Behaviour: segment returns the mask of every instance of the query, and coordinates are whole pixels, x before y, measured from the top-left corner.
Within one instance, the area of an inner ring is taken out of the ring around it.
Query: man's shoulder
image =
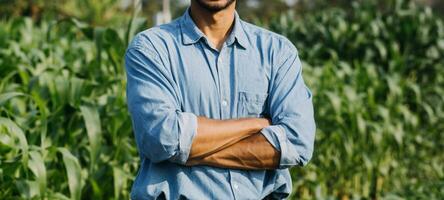
[[[142,31],[136,34],[129,45],[127,49],[134,48],[139,49],[143,49],[155,47],[159,47],[166,42],[176,40],[179,33],[180,33],[180,29],[178,19],[176,19],[168,23],[155,26]]]
[[[280,34],[264,28],[253,24],[248,22],[242,21],[242,25],[244,28],[246,34],[252,44],[256,46],[258,50],[263,50],[262,54],[263,53],[269,54],[270,56],[285,57],[299,54],[295,45],[285,36]]]
[[[254,41],[258,41],[265,42],[265,44],[270,45],[277,48],[279,47],[290,48],[296,50],[296,49],[292,42],[285,36],[267,29],[245,21],[242,21],[242,24],[245,31],[248,37]]]

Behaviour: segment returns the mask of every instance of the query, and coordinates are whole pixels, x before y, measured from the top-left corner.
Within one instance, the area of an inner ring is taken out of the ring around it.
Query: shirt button
[[[238,189],[238,185],[236,184],[235,184],[232,186],[236,189]]]
[[[227,106],[228,104],[226,100],[223,100],[222,102],[222,106]]]

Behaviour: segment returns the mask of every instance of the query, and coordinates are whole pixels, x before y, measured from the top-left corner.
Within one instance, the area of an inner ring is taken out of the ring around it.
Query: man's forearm
[[[219,151],[248,137],[258,132],[263,128],[270,125],[270,120],[263,118],[245,118],[239,119],[221,120],[217,120],[211,119],[204,117],[198,117],[198,124],[197,133],[194,137],[190,152],[189,159],[193,159],[210,155],[215,152]]]
[[[194,165],[206,165],[225,168],[244,169],[275,169],[278,167],[280,159],[280,152],[275,149],[260,132],[243,139],[240,141],[210,155],[203,157],[193,158],[188,160],[187,165],[191,166]]]

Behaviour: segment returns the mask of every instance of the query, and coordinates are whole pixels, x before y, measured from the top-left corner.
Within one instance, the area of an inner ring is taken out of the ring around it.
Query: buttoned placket
[[[225,42],[219,53],[217,60],[217,64],[218,72],[220,83],[220,91],[221,113],[221,119],[228,119],[230,116],[230,106],[231,108],[230,101],[230,70],[234,70],[236,67],[231,66],[231,60],[236,58],[230,58],[230,55],[235,55],[229,51],[234,51],[236,45],[232,45],[228,46]],[[235,171],[228,169],[230,177],[230,183],[233,194],[234,199],[239,199],[241,195],[240,194],[240,186],[237,176],[239,175]],[[233,60],[232,64],[236,64]],[[234,84],[236,83],[231,83]]]
[[[230,116],[230,81],[230,72],[229,74],[230,68],[230,60],[231,58],[229,57],[231,48],[224,43],[217,56],[216,61],[216,66],[219,85],[220,111],[221,119],[228,119]],[[230,183],[233,194],[234,199],[239,199],[239,184],[237,180],[236,176],[239,176],[236,173],[229,169],[227,169],[229,173],[230,177]],[[233,44],[232,48],[235,48]]]
[[[245,176],[245,174],[241,174],[243,173],[237,170],[229,170],[230,179],[230,183],[234,198],[235,199],[245,199],[244,193],[243,195],[241,191],[242,190],[241,186],[242,186],[241,182],[242,178],[239,176]]]
[[[229,47],[224,43],[218,55],[216,64],[217,66],[218,71],[219,85],[220,109],[221,119],[228,119],[230,116],[230,95],[229,91],[230,87],[229,78],[229,67],[230,62],[229,57],[225,56],[227,51],[229,51]]]

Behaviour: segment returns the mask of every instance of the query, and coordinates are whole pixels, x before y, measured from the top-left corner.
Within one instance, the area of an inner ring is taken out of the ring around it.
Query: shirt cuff
[[[289,142],[285,132],[285,128],[280,125],[272,125],[262,129],[261,132],[267,140],[271,143],[273,147],[280,151],[280,160],[279,167],[277,168],[281,169],[288,168],[293,166],[298,165],[297,161],[298,160],[293,158],[298,158],[299,156],[297,152],[293,146]]]
[[[197,132],[197,117],[196,115],[192,113],[182,112],[178,112],[179,128],[179,133],[178,137],[179,143],[179,148],[178,153],[172,157],[171,157],[170,161],[180,164],[184,164],[187,162],[190,152],[193,139]]]

